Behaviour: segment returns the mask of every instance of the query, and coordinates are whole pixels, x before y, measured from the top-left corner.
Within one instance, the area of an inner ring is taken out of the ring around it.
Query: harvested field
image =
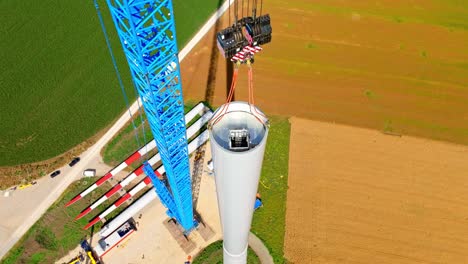
[[[272,0],[264,2],[263,11],[271,14],[273,30],[273,39],[255,59],[254,70],[256,104],[267,113],[308,118],[341,123],[454,142],[468,144],[468,53],[468,6],[458,1],[434,1],[420,0],[409,3],[405,1],[348,1],[300,0],[288,1]],[[218,53],[217,47],[212,50],[214,31],[210,31],[181,65],[185,98],[200,100],[205,98],[210,61],[213,52]],[[216,88],[212,95],[215,106],[223,103],[226,97],[226,62],[220,55],[217,61]],[[247,100],[246,67],[242,67],[235,97],[241,100]],[[227,26],[227,14],[219,28]]]
[[[296,118],[291,118],[291,134],[289,168],[289,183],[286,219],[285,257],[295,263],[468,263],[468,186],[466,182],[468,169],[468,147],[418,138],[389,136],[377,131]]]

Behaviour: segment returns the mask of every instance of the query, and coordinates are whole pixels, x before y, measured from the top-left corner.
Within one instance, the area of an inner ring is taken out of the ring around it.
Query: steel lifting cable
[[[234,1],[235,16],[235,24],[237,24],[238,20],[238,0],[234,0],[235,2]]]
[[[263,0],[261,0],[260,11],[260,16],[262,16]]]
[[[234,0],[233,5],[234,5],[233,9],[234,23],[235,25],[237,21],[237,12],[236,14],[237,4],[236,5],[237,1],[238,0]]]
[[[257,4],[257,0],[253,0],[252,7],[252,12],[253,14],[252,16],[255,20],[256,16]]]
[[[114,69],[116,73],[121,91],[124,97],[124,99],[131,121],[135,134],[135,138],[139,149],[140,147],[141,149],[141,145],[138,137],[137,130],[130,108],[129,100],[125,91],[121,76],[119,71],[118,68],[112,48],[108,37],[107,32],[102,16],[97,0],[94,0],[94,3],[95,7],[100,23],[105,39],[107,47],[111,57]]]
[[[145,153],[144,155],[140,157],[140,162],[143,158],[143,160],[146,160],[146,156],[148,153],[148,143],[150,142],[147,142],[145,128],[145,119],[143,116],[143,112],[142,108],[140,104],[140,101],[137,97],[137,102],[139,114],[141,124],[142,128],[143,139],[145,146]],[[134,85],[134,90],[137,95],[138,93],[136,89],[136,85]]]
[[[241,13],[242,19],[244,17],[243,12],[244,14],[244,0],[242,0],[241,5]]]

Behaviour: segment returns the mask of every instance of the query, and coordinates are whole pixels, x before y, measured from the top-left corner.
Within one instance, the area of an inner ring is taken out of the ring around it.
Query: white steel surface
[[[127,208],[118,216],[109,223],[102,227],[100,232],[101,237],[106,237],[130,218],[156,198],[156,193],[153,187],[149,192],[145,194],[141,197],[133,204]],[[193,152],[208,140],[208,132],[209,131],[205,130],[192,141],[188,146],[189,153]],[[138,192],[146,186],[145,184],[139,184],[129,191],[132,196]],[[100,215],[101,219],[118,207],[112,206]],[[164,168],[162,165],[158,170],[161,174],[164,173]]]
[[[244,102],[231,102],[222,118],[219,114],[222,106],[215,112],[210,131],[211,146],[214,168],[219,210],[223,232],[224,264],[236,263],[246,263],[248,240],[248,236],[251,224],[256,196],[267,138],[268,132],[268,120],[258,109],[254,109]],[[250,136],[250,149],[234,151],[230,149],[229,138],[230,130],[248,129]]]
[[[205,111],[209,110],[203,103],[199,103],[194,107],[186,114],[185,115],[185,124],[188,124],[197,114],[202,115]]]
[[[104,226],[102,228],[99,233],[101,237],[106,237],[119,227],[125,222],[151,202],[157,198],[157,193],[152,189],[151,189],[130,206],[112,221]]]

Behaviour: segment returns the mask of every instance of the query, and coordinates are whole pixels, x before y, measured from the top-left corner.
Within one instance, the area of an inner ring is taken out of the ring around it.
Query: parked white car
[[[94,169],[87,169],[83,171],[83,176],[86,177],[92,177],[96,176],[96,170]]]

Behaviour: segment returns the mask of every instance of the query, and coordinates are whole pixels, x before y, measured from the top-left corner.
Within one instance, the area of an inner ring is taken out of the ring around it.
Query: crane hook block
[[[254,46],[267,44],[267,43],[271,42],[271,38],[272,30],[270,18],[269,14],[257,17],[255,20],[248,21],[251,23],[245,23],[246,34],[247,39],[251,39],[251,44]]]
[[[242,32],[242,27],[239,25],[233,25],[217,33],[217,41],[218,47],[225,58],[230,58],[234,56],[237,52],[241,51],[244,47],[248,45],[248,42]]]
[[[217,44],[220,51],[224,57],[234,62],[246,63],[248,61],[253,61],[253,55],[263,49],[259,46],[271,42],[272,34],[271,20],[269,14],[266,14],[255,18],[251,17],[245,17],[239,20],[231,26],[222,30],[217,33]]]

